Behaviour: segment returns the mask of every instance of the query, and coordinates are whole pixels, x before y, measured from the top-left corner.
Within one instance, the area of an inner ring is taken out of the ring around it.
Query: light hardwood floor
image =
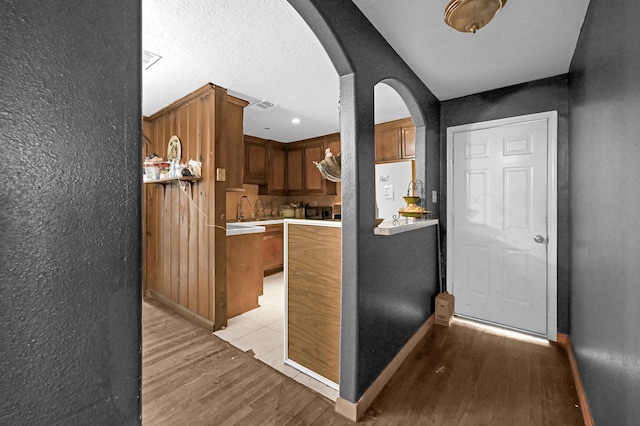
[[[578,425],[583,424],[567,356],[560,345],[510,339],[473,324],[455,321],[451,327],[434,326],[375,401],[360,424],[399,425]],[[316,393],[237,348],[183,319],[151,299],[144,299],[143,304],[143,351],[142,420],[144,425],[341,425],[353,424],[335,413],[333,402]]]

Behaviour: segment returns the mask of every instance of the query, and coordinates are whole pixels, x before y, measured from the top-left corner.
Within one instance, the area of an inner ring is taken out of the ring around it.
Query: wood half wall
[[[226,182],[216,182],[216,168],[228,168],[228,148],[225,144],[229,132],[226,128],[227,110],[246,107],[246,102],[227,95],[226,90],[208,83],[203,87],[168,106],[150,117],[143,119],[143,132],[146,137],[143,146],[143,154],[148,155],[152,152],[166,159],[168,142],[172,135],[179,136],[182,147],[181,163],[185,163],[191,159],[202,162],[202,180],[194,182],[147,183],[143,185],[143,283],[145,294],[160,294],[165,304],[169,302],[177,313],[188,311],[196,315],[213,329],[218,329],[226,324],[226,215],[216,215],[217,211],[226,212]]]

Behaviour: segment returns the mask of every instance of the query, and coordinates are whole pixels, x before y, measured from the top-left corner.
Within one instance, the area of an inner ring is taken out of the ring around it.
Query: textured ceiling
[[[266,111],[252,105],[245,109],[245,134],[287,142],[339,131],[338,112],[339,86],[338,77],[326,53],[311,30],[286,0],[143,0],[143,48],[161,56],[160,60],[143,72],[143,114],[148,116],[208,82],[227,88],[230,93],[252,103],[265,100],[277,106]],[[443,100],[567,72],[589,0],[511,0],[491,23],[474,35],[457,33],[442,22],[442,15],[448,0],[354,0],[356,4],[393,47],[439,99]],[[408,116],[408,111],[397,94],[387,86],[376,86],[376,123]],[[297,126],[290,122],[295,116],[302,121]]]
[[[590,0],[509,0],[490,23],[475,34],[456,32],[443,22],[444,9],[450,0],[354,0],[354,2],[418,76],[441,101],[534,80],[567,73]]]

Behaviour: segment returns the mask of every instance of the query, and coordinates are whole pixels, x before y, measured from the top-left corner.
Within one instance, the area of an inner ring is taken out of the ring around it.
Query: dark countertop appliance
[[[331,206],[311,206],[307,205],[305,208],[305,214],[307,219],[328,220],[332,219],[332,210],[333,210]]]

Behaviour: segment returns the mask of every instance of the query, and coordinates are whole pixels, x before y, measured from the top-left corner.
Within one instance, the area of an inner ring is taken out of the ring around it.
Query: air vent
[[[161,56],[145,50],[142,50],[142,59],[143,69],[147,69],[150,67],[160,59],[161,59]]]
[[[270,109],[276,106],[276,105],[268,101],[264,100],[261,101],[256,103],[255,103],[249,106],[254,106],[260,108],[264,110]]]

